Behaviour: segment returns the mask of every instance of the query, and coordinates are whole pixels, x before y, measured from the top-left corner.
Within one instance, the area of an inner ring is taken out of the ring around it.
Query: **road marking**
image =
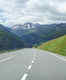
[[[14,57],[16,56],[11,56],[13,57],[10,57],[0,60],[0,64],[2,62],[4,62],[13,58]]]
[[[38,52],[42,53],[40,52],[42,51],[43,53],[47,53],[49,55],[55,56],[57,58],[61,60],[66,62],[66,57],[61,55],[57,54],[47,51],[39,50],[41,51]]]
[[[29,65],[28,68],[29,71],[32,67],[32,65]]]
[[[54,56],[59,59],[63,61],[66,61],[66,57],[65,59],[63,56],[58,55],[54,53],[48,53],[53,56]]]
[[[26,72],[21,79],[22,80],[26,80],[26,79],[28,75]]]
[[[26,80],[26,79],[28,75],[26,72],[21,79],[22,80]],[[29,65],[27,69],[28,69],[28,72],[32,67],[32,65]]]
[[[34,63],[33,59],[32,61],[32,65]]]
[[[30,69],[31,71],[32,65],[34,62],[34,60],[32,60],[31,65],[27,66],[29,67],[25,66],[29,72]],[[29,76],[28,75],[26,72],[20,80],[27,80],[25,79]],[[35,60],[35,57],[34,58]]]

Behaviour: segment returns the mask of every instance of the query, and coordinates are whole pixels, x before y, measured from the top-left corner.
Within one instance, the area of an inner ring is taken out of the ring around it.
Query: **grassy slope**
[[[66,35],[65,35],[61,37],[50,41],[45,43],[45,44],[40,45],[38,48],[41,49],[46,50],[52,52],[57,53],[61,55],[66,56]]]

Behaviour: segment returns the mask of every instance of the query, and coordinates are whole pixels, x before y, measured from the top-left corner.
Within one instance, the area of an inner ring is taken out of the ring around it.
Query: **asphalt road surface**
[[[24,49],[13,52],[5,53],[0,55],[0,80],[66,80],[66,60],[59,56],[53,55],[53,53],[51,53],[44,51],[36,49],[32,49],[28,48],[30,49]]]

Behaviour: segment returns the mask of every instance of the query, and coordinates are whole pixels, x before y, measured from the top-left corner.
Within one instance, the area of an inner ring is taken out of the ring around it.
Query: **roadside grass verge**
[[[42,44],[43,45],[41,45],[36,48],[48,51],[61,55],[66,56],[66,35],[63,36],[58,38],[47,42]]]

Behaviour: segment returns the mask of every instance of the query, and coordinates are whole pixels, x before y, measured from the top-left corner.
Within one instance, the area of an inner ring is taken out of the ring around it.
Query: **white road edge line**
[[[65,59],[64,56],[61,56],[54,53],[48,53],[53,56],[54,56],[59,59],[63,61],[66,61],[66,57]]]
[[[51,52],[45,51],[46,52],[50,55],[54,56],[59,59],[66,62],[66,57],[65,57],[61,55],[56,54]],[[44,52],[43,49],[42,52]]]
[[[13,57],[10,57],[0,60],[0,64],[2,62],[4,62],[13,58],[14,57],[16,56],[11,56]]]
[[[26,72],[21,79],[22,80],[26,80],[26,79],[28,75]]]

